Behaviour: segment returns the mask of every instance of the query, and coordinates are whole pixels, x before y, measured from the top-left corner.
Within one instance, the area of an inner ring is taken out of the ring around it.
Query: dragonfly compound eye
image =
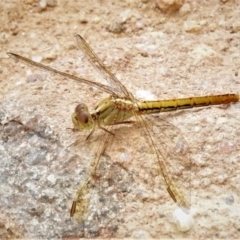
[[[76,116],[76,120],[80,122],[80,123],[87,124],[89,120],[89,113],[86,105],[84,104],[78,104],[76,108],[75,109]]]
[[[88,107],[85,105],[87,104],[81,103],[77,105],[75,109],[76,114],[78,112],[82,112],[83,111],[88,112]]]
[[[77,120],[81,123],[87,124],[89,119],[89,113],[88,113],[84,111],[80,112],[77,112],[77,115],[76,116]]]

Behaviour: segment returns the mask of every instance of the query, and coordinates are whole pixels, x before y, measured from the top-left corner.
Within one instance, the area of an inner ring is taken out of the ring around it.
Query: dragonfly
[[[107,85],[99,82],[85,79],[56,69],[34,61],[15,53],[10,52],[6,53],[11,57],[33,66],[61,76],[65,78],[74,80],[80,83],[87,84],[107,93],[109,96],[98,103],[94,109],[89,111],[87,105],[83,103],[77,105],[72,116],[72,121],[75,129],[81,131],[89,129],[90,133],[86,139],[86,143],[90,139],[96,129],[102,129],[105,135],[102,139],[101,148],[93,159],[85,179],[79,188],[77,192],[70,211],[70,217],[77,215],[79,219],[83,220],[89,206],[88,197],[90,189],[97,180],[96,173],[102,158],[109,144],[113,144],[115,136],[114,127],[123,124],[130,124],[136,121],[141,127],[145,134],[146,141],[152,149],[159,174],[162,176],[167,191],[172,199],[184,212],[189,213],[191,205],[191,202],[186,192],[190,190],[183,187],[184,182],[189,185],[190,178],[186,177],[186,180],[182,180],[182,184],[177,184],[175,180],[180,177],[174,177],[172,168],[176,168],[180,165],[184,167],[180,168],[180,172],[183,168],[191,169],[188,157],[185,156],[181,157],[176,155],[181,154],[172,148],[167,146],[164,140],[165,135],[164,128],[166,125],[174,135],[180,134],[175,126],[163,121],[160,123],[151,119],[151,115],[160,113],[205,106],[235,103],[239,101],[239,95],[231,93],[220,95],[201,96],[175,99],[147,101],[139,101],[133,95],[124,85],[102,62],[97,55],[81,35],[76,35],[77,47],[83,52],[92,65],[102,76],[107,81]],[[179,157],[178,163],[173,161]],[[162,137],[156,135],[164,133]],[[135,121],[129,120],[133,118],[137,119]],[[185,176],[180,174],[181,178]]]

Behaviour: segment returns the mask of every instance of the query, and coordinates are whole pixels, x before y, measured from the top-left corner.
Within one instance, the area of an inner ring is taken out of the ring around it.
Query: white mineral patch
[[[192,227],[194,223],[194,221],[193,216],[194,216],[196,211],[192,210],[191,209],[189,214],[186,214],[182,209],[178,208],[177,208],[174,212],[172,217],[171,222],[175,224],[177,229],[182,232],[184,232],[189,231]]]
[[[152,238],[149,232],[144,230],[137,230],[133,232],[131,236],[131,238],[138,239],[150,239]]]
[[[40,0],[39,2],[39,6],[42,8],[46,8],[47,4],[47,1],[45,0]]]
[[[156,96],[149,91],[145,90],[137,90],[136,93],[136,98],[140,100],[152,100],[156,99]]]
[[[50,174],[47,178],[47,180],[53,184],[53,186],[56,182],[56,177],[52,174]]]
[[[32,59],[33,61],[37,62],[41,62],[42,58],[42,56],[36,55],[37,56],[33,56]]]

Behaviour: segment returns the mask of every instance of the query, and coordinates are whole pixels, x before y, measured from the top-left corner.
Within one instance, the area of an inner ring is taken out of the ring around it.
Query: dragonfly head
[[[88,107],[84,104],[82,103],[77,105],[73,114],[72,115],[72,121],[74,125],[74,126],[77,130],[81,130],[85,129],[88,130],[93,128],[94,126],[94,122],[92,117],[88,110]]]

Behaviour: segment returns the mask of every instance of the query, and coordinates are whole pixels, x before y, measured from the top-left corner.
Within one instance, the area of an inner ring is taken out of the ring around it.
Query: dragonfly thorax
[[[138,109],[137,105],[135,104],[130,100],[124,98],[113,96],[112,95],[107,98],[103,99],[91,113],[92,120],[97,122],[98,126],[107,126],[123,122],[132,117],[134,114]]]

